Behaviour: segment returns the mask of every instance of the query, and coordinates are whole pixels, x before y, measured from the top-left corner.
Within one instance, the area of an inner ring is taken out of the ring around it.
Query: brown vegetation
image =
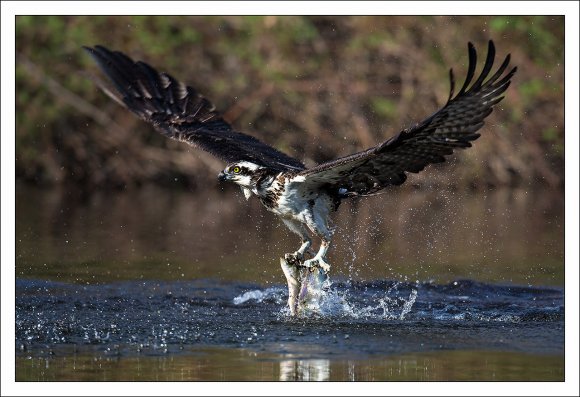
[[[224,164],[211,156],[181,143],[167,140],[100,92],[85,73],[98,74],[92,61],[81,49],[82,45],[101,44],[124,51],[136,59],[142,59],[193,86],[210,98],[237,129],[254,135],[311,165],[377,144],[435,111],[446,99],[449,90],[448,69],[452,66],[459,81],[464,77],[467,63],[467,41],[472,41],[483,58],[488,38],[495,41],[499,58],[510,52],[519,70],[505,98],[489,118],[475,147],[454,157],[452,172],[446,164],[411,177],[413,184],[435,183],[453,185],[487,186],[491,185],[564,186],[563,52],[564,22],[562,17],[142,17],[41,17],[23,16],[17,18],[17,93],[16,170],[18,178],[43,184],[73,183],[88,191],[98,187],[134,185],[154,181],[182,187],[215,186],[215,176]]]

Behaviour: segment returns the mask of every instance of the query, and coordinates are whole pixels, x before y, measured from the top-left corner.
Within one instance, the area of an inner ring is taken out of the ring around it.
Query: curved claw
[[[327,274],[330,270],[330,264],[329,264],[321,258],[315,258],[317,257],[304,261],[302,265],[303,266],[307,268],[319,267],[321,269]]]
[[[298,251],[297,251],[293,253],[285,253],[284,258],[288,264],[293,265],[299,265],[304,259],[304,255]]]

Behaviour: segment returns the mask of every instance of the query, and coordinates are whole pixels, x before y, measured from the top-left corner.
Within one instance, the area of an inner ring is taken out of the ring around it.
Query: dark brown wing
[[[123,53],[109,50],[98,45],[93,48],[84,47],[96,61],[102,70],[113,83],[118,93],[106,92],[142,119],[154,125],[157,130],[167,137],[186,142],[204,150],[227,162],[232,162],[245,160],[277,170],[303,170],[304,166],[300,161],[285,154],[251,136],[235,131],[231,127],[214,108],[213,104],[197,92],[194,88],[185,85],[168,74],[159,72],[144,62],[135,62]]]
[[[457,148],[466,148],[471,146],[471,142],[480,136],[477,132],[484,124],[484,120],[492,111],[493,106],[503,99],[501,95],[508,88],[511,78],[516,71],[515,67],[504,75],[510,60],[509,54],[495,74],[488,78],[495,58],[495,46],[490,40],[487,57],[481,75],[471,84],[477,63],[476,52],[472,44],[468,43],[469,65],[466,80],[459,93],[454,97],[454,77],[451,69],[450,73],[451,87],[449,98],[444,107],[417,125],[403,131],[376,147],[302,171],[299,175],[303,176],[303,187],[311,189],[346,189],[344,196],[367,195],[375,193],[388,186],[402,184],[406,179],[406,172],[416,173],[424,169],[428,164],[441,162]]]

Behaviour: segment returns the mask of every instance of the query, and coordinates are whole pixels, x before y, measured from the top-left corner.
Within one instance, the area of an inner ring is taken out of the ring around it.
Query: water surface
[[[47,191],[18,185],[16,199],[16,277],[88,283],[138,279],[153,280],[191,280],[206,278],[264,284],[285,282],[277,260],[284,252],[293,252],[300,244],[297,237],[289,232],[278,218],[266,211],[255,198],[246,202],[238,188],[226,191],[176,192],[152,186],[128,192],[100,192],[82,200],[72,191],[60,190]],[[424,281],[443,283],[458,279],[530,285],[564,286],[564,205],[562,192],[513,190],[468,193],[442,189],[412,190],[395,189],[382,195],[344,203],[334,218],[337,229],[329,255],[334,279]]]
[[[114,365],[157,365],[164,362],[177,367],[201,360],[209,379],[252,380],[248,368],[236,370],[231,359],[255,362],[252,367],[265,362],[279,370],[270,373],[265,377],[288,378],[310,377],[301,373],[312,366],[322,380],[337,379],[344,366],[353,366],[353,377],[359,380],[400,379],[444,379],[446,375],[430,371],[429,366],[444,367],[447,359],[455,365],[470,360],[477,366],[461,370],[457,375],[462,379],[491,379],[491,372],[475,373],[483,364],[493,366],[496,379],[530,379],[541,374],[548,379],[563,379],[564,314],[562,289],[501,286],[465,281],[442,285],[389,282],[359,283],[334,283],[324,300],[319,314],[292,318],[284,305],[288,293],[281,287],[261,288],[255,285],[225,283],[209,280],[190,282],[122,282],[91,286],[26,280],[17,282],[16,332],[18,366],[20,379],[70,379],[97,375],[119,380],[135,379],[133,371],[110,374]],[[426,373],[388,374],[382,371],[392,368],[397,357],[404,357],[405,367],[418,360],[427,365]],[[517,372],[501,373],[502,367],[514,360],[520,365]],[[354,374],[361,368],[377,364],[382,370]],[[81,374],[67,373],[67,369],[78,364]],[[532,372],[524,362],[537,364],[540,368]],[[95,367],[97,363],[110,369],[102,373]],[[186,377],[201,379],[202,374],[189,373]],[[172,378],[177,374],[169,373],[161,376]],[[221,364],[225,370],[213,373]],[[168,361],[158,357],[175,357]],[[517,353],[513,358],[507,352]]]

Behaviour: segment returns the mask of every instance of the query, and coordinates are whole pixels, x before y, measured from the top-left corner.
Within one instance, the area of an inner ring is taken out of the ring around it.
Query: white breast
[[[299,178],[304,178],[300,176],[294,179],[286,179],[283,184],[279,180],[275,181],[272,187],[280,192],[277,201],[277,205],[269,209],[273,212],[282,217],[296,220],[301,222],[305,222],[306,214],[313,212],[313,207],[327,214],[330,212],[330,207],[332,200],[325,194],[321,194],[318,192],[312,192],[305,190]]]

